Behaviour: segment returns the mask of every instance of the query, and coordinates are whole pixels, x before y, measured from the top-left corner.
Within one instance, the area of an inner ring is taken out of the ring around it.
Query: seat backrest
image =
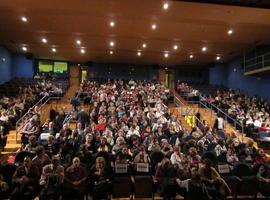
[[[233,169],[233,174],[236,176],[242,178],[240,177],[247,176],[251,176],[252,174],[252,172],[249,166],[243,163],[238,163],[240,164],[235,165]]]

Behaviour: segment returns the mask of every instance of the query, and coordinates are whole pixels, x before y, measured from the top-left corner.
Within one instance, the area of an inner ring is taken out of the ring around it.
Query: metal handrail
[[[47,99],[41,104],[40,108],[42,107],[48,102],[52,99],[59,99],[62,97],[51,97],[47,95],[44,95],[41,99],[30,108],[28,110],[20,119],[16,121],[15,129],[16,131],[16,142],[17,144],[18,136],[18,132],[24,127],[25,123],[21,126],[19,128],[19,123],[21,123],[24,119],[25,118],[29,115],[31,110],[32,110],[47,97]]]

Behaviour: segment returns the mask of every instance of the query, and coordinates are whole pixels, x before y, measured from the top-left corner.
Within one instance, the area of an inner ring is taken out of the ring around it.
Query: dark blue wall
[[[33,59],[27,59],[25,55],[21,54],[13,54],[12,57],[12,78],[20,77],[21,78],[32,78],[33,76],[34,71],[33,68]]]
[[[2,83],[9,81],[11,78],[11,55],[7,49],[3,47],[0,47],[0,84],[4,84]]]
[[[132,78],[132,79],[137,80],[157,80],[158,78],[158,69],[155,69],[154,65],[144,65],[124,64],[120,64],[100,63],[94,63],[88,68],[90,78],[102,78],[121,79],[128,80]]]
[[[253,96],[255,95],[263,97],[269,100],[270,100],[270,75],[252,76],[246,76],[243,74],[244,72],[241,66],[242,60],[241,58],[237,58],[239,59],[235,59],[230,62],[226,64],[217,64],[213,67],[215,68],[210,68],[209,75],[210,84],[224,85],[225,86],[229,88],[238,89],[239,89],[244,93],[248,95]]]

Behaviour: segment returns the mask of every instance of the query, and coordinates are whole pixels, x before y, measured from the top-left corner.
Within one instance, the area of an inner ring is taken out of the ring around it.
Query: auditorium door
[[[80,67],[78,66],[70,66],[69,71],[70,72],[69,75],[70,76],[69,81],[70,79],[70,85],[73,86],[78,86],[80,83]]]
[[[161,69],[159,71],[159,82],[163,83],[166,87],[170,88],[174,88],[175,82],[174,84],[175,78],[175,74],[173,70],[169,70]]]

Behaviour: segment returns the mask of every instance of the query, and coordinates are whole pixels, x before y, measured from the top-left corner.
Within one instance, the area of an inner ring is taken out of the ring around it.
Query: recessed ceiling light
[[[56,48],[52,48],[52,52],[56,52]]]
[[[153,24],[152,27],[153,31],[154,30],[157,28],[156,24]]]
[[[84,51],[86,50],[82,49],[79,51],[83,54],[86,52]]]
[[[169,54],[167,53],[165,53],[164,56],[166,58],[168,58]]]
[[[80,42],[82,41],[78,40],[76,41],[77,45],[80,45],[82,43]]]
[[[27,47],[22,47],[23,52],[24,51],[27,51]]]
[[[193,59],[194,56],[192,55],[188,56],[191,58],[189,59]]]
[[[175,50],[179,49],[178,48],[178,45],[174,45],[173,48]]]
[[[141,46],[144,48],[148,47],[147,46],[145,43]]]
[[[217,55],[216,60],[220,60],[221,58],[222,57],[218,56]]]
[[[163,5],[163,9],[166,10],[168,9],[169,5],[168,3],[164,3]]]
[[[110,51],[111,56],[113,53],[113,51]]]
[[[168,67],[165,67],[165,70],[168,70]]]
[[[231,35],[233,32],[233,31],[231,28],[230,31],[229,29],[227,33],[229,34],[227,35]]]
[[[204,52],[207,51],[207,47],[202,47],[202,51]]]
[[[141,52],[137,52],[137,56],[141,56]]]
[[[111,21],[110,24],[111,27],[114,27],[115,26],[115,22]]]
[[[42,42],[45,43],[47,43],[47,39],[46,38],[42,38]]]
[[[113,41],[111,41],[110,44],[111,48],[112,47],[115,45]]]
[[[27,22],[29,20],[24,16],[22,16],[21,19],[23,22]]]

